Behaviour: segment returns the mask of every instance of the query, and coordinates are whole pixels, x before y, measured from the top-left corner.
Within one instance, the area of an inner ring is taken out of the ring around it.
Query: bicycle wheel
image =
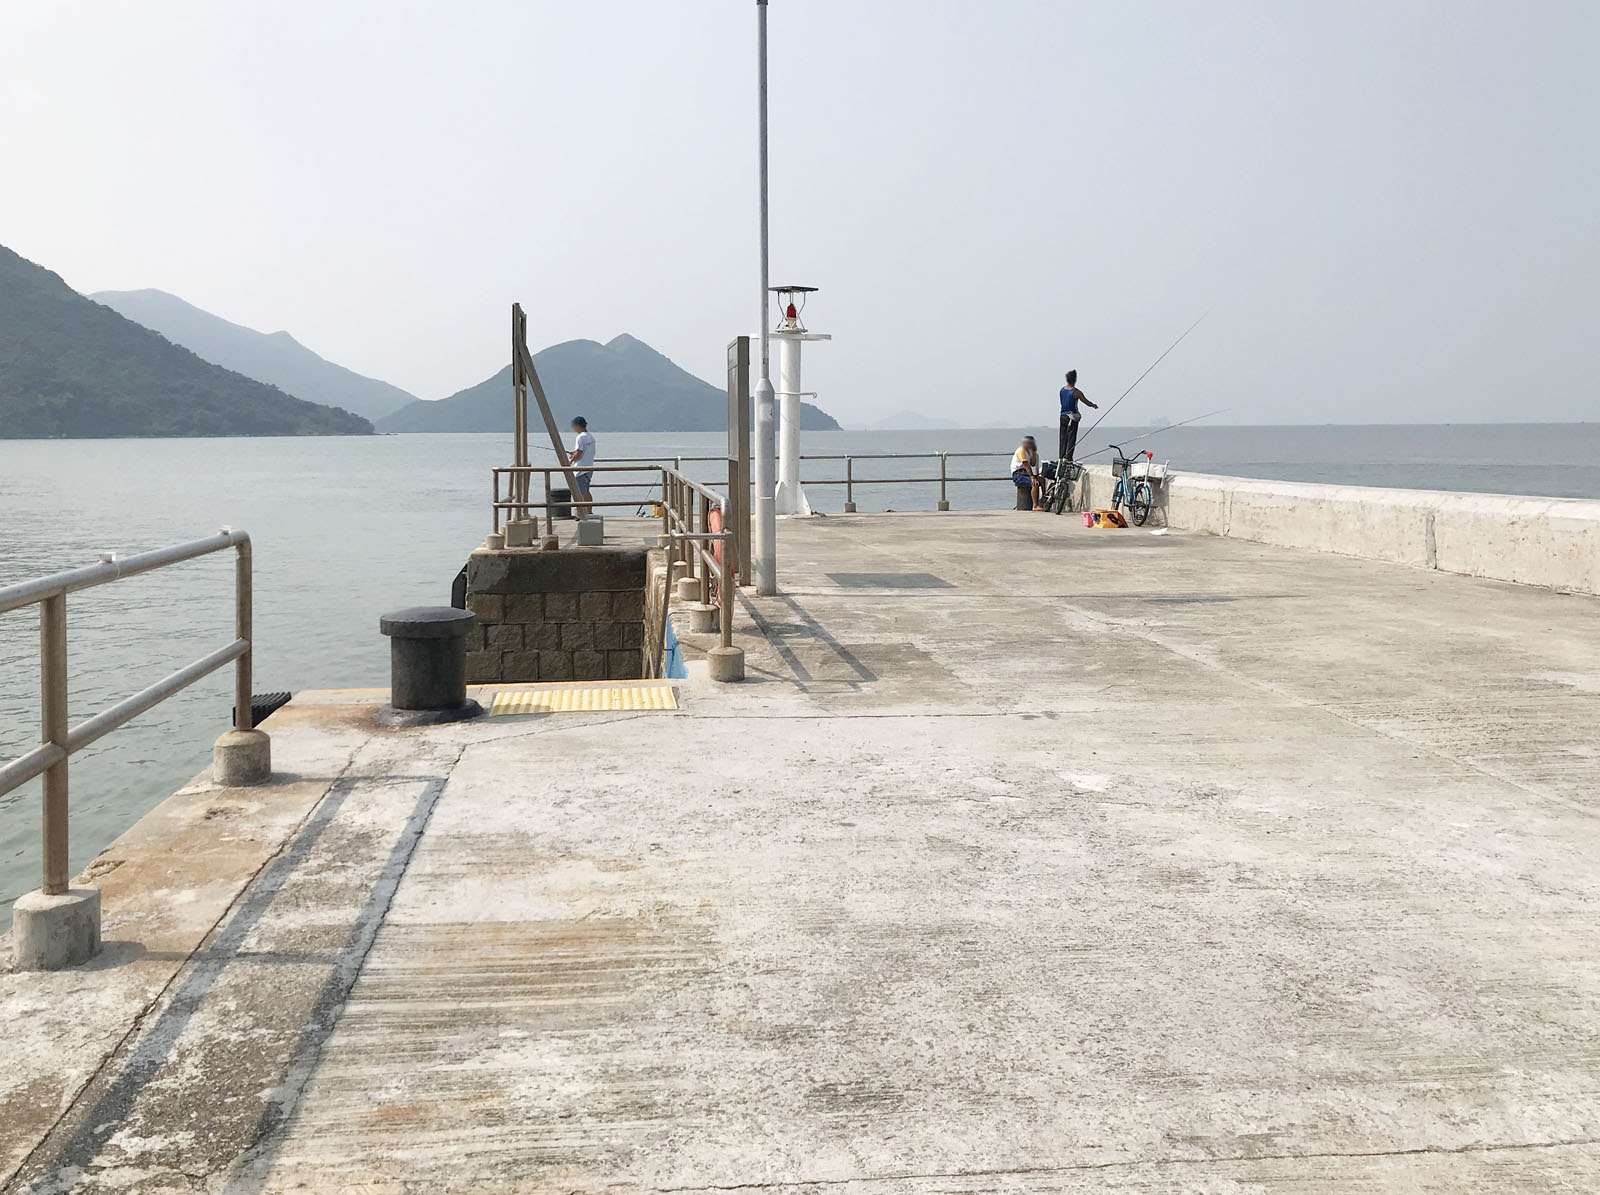
[[[1144,526],[1153,505],[1153,494],[1150,486],[1144,482],[1139,482],[1134,485],[1129,503],[1130,513],[1135,526]]]
[[[1058,474],[1053,486],[1050,505],[1051,512],[1056,515],[1062,514],[1070,499],[1072,483],[1069,477]]]

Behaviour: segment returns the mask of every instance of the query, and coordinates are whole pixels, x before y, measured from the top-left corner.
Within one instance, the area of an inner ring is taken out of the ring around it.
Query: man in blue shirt
[[[1093,409],[1099,409],[1076,386],[1077,372],[1074,368],[1065,374],[1065,385],[1060,391],[1060,407],[1059,460],[1073,461],[1079,422],[1081,417],[1080,404]]]

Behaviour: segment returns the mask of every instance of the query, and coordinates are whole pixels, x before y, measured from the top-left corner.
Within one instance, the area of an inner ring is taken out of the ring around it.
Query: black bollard
[[[378,715],[386,724],[411,726],[444,723],[473,717],[483,712],[477,702],[467,700],[465,679],[467,635],[474,628],[475,616],[469,611],[448,607],[413,607],[386,614],[380,618],[380,632],[391,639],[391,701]]]

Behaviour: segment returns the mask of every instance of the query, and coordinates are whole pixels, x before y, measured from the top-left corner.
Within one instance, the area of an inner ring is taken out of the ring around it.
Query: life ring
[[[724,526],[722,512],[720,507],[712,507],[709,511],[707,522],[708,531],[714,534],[722,532]],[[724,557],[723,546],[723,540],[713,541],[713,548],[714,558],[718,565],[718,573],[711,578],[711,584],[714,590],[717,586]],[[716,599],[720,601],[720,593],[714,595]]]

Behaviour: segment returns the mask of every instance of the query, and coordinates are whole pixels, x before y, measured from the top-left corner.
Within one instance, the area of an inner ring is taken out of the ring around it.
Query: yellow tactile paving
[[[669,710],[678,708],[673,687],[669,685],[633,685],[633,686],[532,689],[500,692],[495,696],[489,712],[491,717],[540,713]]]

